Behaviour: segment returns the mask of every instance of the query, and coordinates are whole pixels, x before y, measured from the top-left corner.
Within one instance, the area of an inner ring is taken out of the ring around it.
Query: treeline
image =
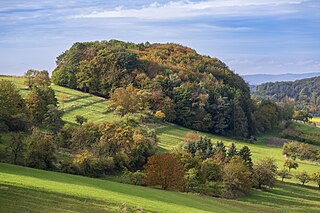
[[[249,137],[275,127],[274,124],[280,122],[282,118],[279,114],[279,110],[268,104],[272,109],[277,111],[277,121],[265,114],[261,114],[267,107],[251,100],[249,87],[239,75],[235,74],[222,62],[218,59],[200,55],[193,50],[189,48],[174,44],[152,44],[148,43],[135,44],[112,40],[111,41],[76,43],[64,53],[57,57],[57,66],[52,75],[52,80],[56,84],[106,97],[111,97],[111,103],[110,109],[121,115],[138,112],[152,114],[162,119],[193,129],[237,137]],[[267,122],[260,122],[262,117]]]
[[[255,91],[254,96],[259,99],[268,99],[272,100],[276,102],[293,102],[297,110],[304,110],[310,113],[315,116],[320,116],[320,107],[319,109],[320,101],[320,77],[315,77],[311,78],[293,81],[294,82],[285,82],[265,83],[257,86]]]

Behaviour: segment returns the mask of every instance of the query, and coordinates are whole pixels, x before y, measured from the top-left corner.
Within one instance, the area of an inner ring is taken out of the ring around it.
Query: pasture
[[[107,212],[124,212],[126,208],[130,212],[139,209],[149,212],[240,212],[282,212],[317,212],[320,207],[320,191],[314,188],[296,186],[295,184],[283,183],[278,182],[275,188],[265,191],[255,191],[251,194],[236,200],[223,199],[178,192],[167,191],[145,187],[124,184],[101,179],[96,179],[85,177],[28,168],[8,164],[0,163],[0,212]]]

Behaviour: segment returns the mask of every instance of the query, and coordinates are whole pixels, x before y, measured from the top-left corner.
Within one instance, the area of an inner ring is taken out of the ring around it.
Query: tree
[[[314,173],[313,173],[312,178],[313,182],[314,180],[318,185],[320,189],[320,171],[318,171]]]
[[[226,186],[227,191],[231,193],[234,196],[236,196],[238,192],[243,193],[247,193],[250,191],[252,184],[251,178],[251,174],[252,174],[246,163],[241,157],[237,156],[231,159],[224,167],[223,172],[224,170],[223,181]]]
[[[200,177],[202,178],[203,182],[211,181],[215,182],[219,182],[222,181],[223,172],[222,169],[223,167],[212,159],[213,158],[209,158],[202,161],[200,169]]]
[[[252,169],[253,167],[253,165],[251,155],[252,155],[250,150],[248,146],[244,146],[244,148],[243,146],[241,150],[240,148],[239,155],[244,161],[248,167],[248,168]]]
[[[305,183],[308,183],[311,179],[311,178],[307,172],[305,171],[303,171],[301,172],[297,174],[296,173],[296,178],[303,184],[301,185],[305,185]]]
[[[214,130],[217,134],[218,133],[222,134],[228,126],[229,112],[230,111],[229,104],[226,97],[219,97],[217,101],[217,104],[213,105],[213,110],[217,112],[216,113],[213,118],[213,122]]]
[[[75,118],[76,123],[78,123],[81,127],[82,124],[87,122],[88,121],[87,118],[84,117],[80,115],[77,115]]]
[[[47,127],[50,130],[54,133],[56,133],[60,130],[63,125],[63,123],[62,118],[61,118],[63,114],[63,110],[59,110],[56,106],[52,105],[48,105],[48,109],[45,115],[44,116],[44,123]]]
[[[303,110],[298,110],[300,111],[295,111],[293,117],[294,120],[298,121],[302,121],[304,123],[309,122],[309,121],[312,117],[307,111]]]
[[[30,92],[26,97],[25,101],[26,103],[26,107],[28,111],[28,113],[34,123],[41,123],[43,120],[44,115],[46,112],[46,108],[45,104],[40,95],[35,92]]]
[[[46,86],[50,86],[50,79],[49,74],[47,70],[42,70],[37,72],[34,80],[36,85],[39,86],[45,87]]]
[[[275,164],[274,159],[268,158],[266,159],[264,159],[256,163],[253,167],[253,179],[254,185],[260,189],[262,188],[262,184],[263,185],[271,187],[275,185],[276,179],[276,171],[277,167]]]
[[[232,159],[231,158],[238,155],[238,152],[234,143],[233,142],[229,148],[228,153],[227,152],[228,159]]]
[[[12,162],[13,164],[17,164],[17,159],[22,156],[24,150],[24,146],[22,137],[21,133],[16,133],[11,136],[11,140],[10,144],[6,147],[6,150],[11,157],[12,158]]]
[[[50,84],[50,80],[48,71],[44,70],[40,71],[31,69],[25,73],[26,80],[25,83],[30,89],[33,87],[40,86],[42,87],[51,85]]]
[[[64,109],[64,104],[67,97],[65,94],[66,93],[61,93],[59,96],[59,101],[61,104],[62,109]]]
[[[298,163],[293,160],[289,159],[287,159],[284,164],[284,167],[287,167],[289,172],[290,172],[291,169],[297,169],[299,165],[298,164]]]
[[[285,178],[290,178],[291,176],[290,172],[286,169],[284,168],[282,169],[277,172],[278,176],[280,176],[282,181],[283,183]]]
[[[178,161],[177,157],[173,154],[165,153],[167,154],[156,154],[148,158],[148,161],[145,167],[145,178],[144,182],[148,185],[153,186],[159,186],[163,189],[183,190],[185,185],[184,174],[184,169],[182,165]]]
[[[4,80],[0,80],[0,121],[10,120],[11,119],[16,115],[23,113],[24,109],[23,100],[16,87],[11,81]]]
[[[52,169],[56,160],[56,147],[54,143],[49,135],[45,133],[41,133],[40,130],[39,130],[35,128],[32,133],[32,135],[27,138],[26,160],[27,166],[42,169]]]

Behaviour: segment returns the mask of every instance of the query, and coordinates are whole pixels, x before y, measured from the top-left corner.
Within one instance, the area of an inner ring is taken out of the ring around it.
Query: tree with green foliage
[[[252,170],[253,166],[252,160],[251,155],[252,157],[251,151],[248,146],[245,146],[241,148],[239,152],[239,156],[243,159],[245,163],[248,167],[248,168]]]
[[[235,144],[233,143],[232,143],[228,150],[227,155],[228,159],[232,159],[231,158],[238,155],[238,152]]]
[[[3,126],[7,126],[6,122],[7,123],[12,120],[17,116],[24,113],[24,102],[15,85],[10,81],[4,80],[0,80],[0,122]]]
[[[269,158],[261,160],[253,165],[253,170],[252,174],[253,180],[254,185],[259,189],[263,188],[261,187],[263,186],[267,186],[271,187],[275,185],[276,179],[276,175],[277,167],[275,164],[275,163],[274,159]]]
[[[81,127],[82,124],[87,122],[89,120],[83,116],[79,115],[78,114],[75,118],[76,123],[78,123]]]
[[[226,186],[226,190],[227,190],[225,194],[226,197],[235,197],[239,195],[239,193],[241,194],[245,194],[249,192],[251,188],[252,184],[251,177],[252,174],[246,163],[241,157],[237,156],[235,157],[234,157],[224,166],[223,171],[223,181]]]
[[[277,173],[279,177],[281,177],[282,182],[284,182],[284,179],[288,179],[291,178],[291,175],[288,169],[282,168],[284,169],[279,170]]]
[[[229,104],[226,97],[220,97],[217,99],[217,103],[218,104],[214,105],[213,110],[217,112],[216,113],[213,118],[213,124],[215,132],[216,133],[221,134],[225,132],[225,130],[228,126],[229,113],[230,109]]]
[[[27,79],[25,82],[25,83],[30,89],[33,87],[42,86],[40,87],[50,86],[50,79],[48,71],[44,70],[40,71],[31,69],[25,73],[25,78]]]
[[[315,181],[319,188],[320,190],[320,171],[316,171],[318,172],[314,172],[312,176],[312,180]]]
[[[56,106],[52,105],[48,105],[47,107],[47,111],[45,115],[44,116],[44,123],[48,129],[54,133],[56,133],[61,129],[63,125],[63,121],[61,117],[62,117],[63,113],[63,110],[58,109]]]
[[[14,133],[11,137],[11,141],[9,145],[6,148],[6,150],[8,154],[12,159],[12,163],[15,164],[17,164],[17,160],[22,157],[24,151],[24,147],[23,138],[21,133]]]
[[[298,163],[293,160],[289,159],[287,159],[284,164],[284,167],[288,168],[289,173],[291,169],[297,169],[299,165],[298,164]]]
[[[294,120],[298,121],[302,121],[304,123],[309,122],[309,121],[312,117],[307,111],[303,110],[298,110],[300,111],[295,111],[293,117]]]
[[[44,102],[41,97],[38,93],[31,91],[26,97],[25,101],[28,114],[33,122],[39,124],[43,121],[44,115],[46,112],[46,107]]]
[[[26,162],[27,166],[36,168],[41,169],[52,169],[57,158],[56,157],[56,146],[53,141],[51,137],[51,136],[46,133],[41,133],[40,130],[35,128],[32,133],[27,139],[26,144],[27,142],[26,155]]]
[[[295,177],[303,184],[301,185],[304,185],[310,181],[311,179],[310,175],[305,171],[304,171],[297,173]]]

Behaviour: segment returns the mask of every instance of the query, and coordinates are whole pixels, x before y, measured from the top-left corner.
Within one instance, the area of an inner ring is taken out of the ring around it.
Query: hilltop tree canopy
[[[161,118],[167,121],[176,123],[183,126],[198,130],[239,137],[248,137],[255,133],[254,122],[252,116],[254,105],[250,97],[249,87],[241,77],[230,70],[226,64],[215,58],[198,54],[195,50],[176,44],[136,44],[113,40],[108,41],[76,43],[68,50],[56,58],[57,66],[52,75],[52,81],[56,84],[106,97],[111,97],[110,105],[118,114],[123,115],[127,113],[146,112],[159,115],[161,112]]]

